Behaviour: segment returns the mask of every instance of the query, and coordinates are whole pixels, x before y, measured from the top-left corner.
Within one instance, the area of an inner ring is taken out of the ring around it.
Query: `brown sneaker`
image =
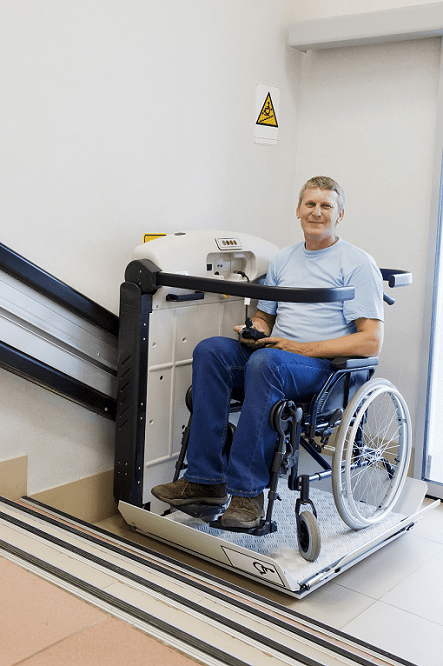
[[[259,525],[261,518],[264,517],[264,495],[262,491],[257,497],[249,497],[233,496],[228,508],[221,517],[221,524],[225,527],[253,528]]]
[[[180,506],[190,504],[201,504],[222,505],[227,501],[228,497],[226,493],[226,483],[212,485],[208,484],[199,484],[187,481],[183,477],[175,481],[167,484],[159,485],[151,489],[152,495],[158,499],[173,506]]]

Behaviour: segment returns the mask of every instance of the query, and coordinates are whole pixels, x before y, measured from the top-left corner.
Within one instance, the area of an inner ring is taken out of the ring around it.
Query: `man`
[[[268,336],[258,341],[246,340],[241,351],[236,340],[220,337],[210,338],[199,343],[194,351],[193,370],[193,417],[187,452],[188,466],[183,478],[171,483],[157,486],[150,491],[155,497],[176,507],[194,503],[223,505],[231,494],[231,502],[220,519],[223,527],[250,528],[257,526],[264,515],[264,490],[269,480],[269,469],[276,443],[276,434],[268,421],[272,404],[283,398],[305,401],[318,392],[330,373],[330,359],[338,357],[367,357],[379,354],[383,337],[383,291],[381,274],[371,256],[337,237],[337,226],[344,217],[344,194],[337,182],[325,176],[309,179],[301,190],[296,214],[304,233],[305,242],[286,248],[278,253],[270,263],[265,284],[284,287],[330,287],[351,286],[355,287],[355,298],[351,301],[312,304],[259,301],[257,311],[252,320],[254,327]],[[244,388],[245,398],[227,462],[224,450],[228,425],[230,399],[233,388]],[[235,330],[240,333],[243,326],[236,326]]]

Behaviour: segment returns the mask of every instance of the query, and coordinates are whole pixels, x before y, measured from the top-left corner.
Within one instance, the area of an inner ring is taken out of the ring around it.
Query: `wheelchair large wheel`
[[[360,529],[376,523],[383,519],[393,507],[398,499],[406,479],[411,452],[411,424],[408,409],[403,398],[396,388],[387,380],[375,378],[365,383],[356,393],[348,404],[337,431],[333,464],[332,481],[334,497],[338,512],[347,525],[355,529]]]

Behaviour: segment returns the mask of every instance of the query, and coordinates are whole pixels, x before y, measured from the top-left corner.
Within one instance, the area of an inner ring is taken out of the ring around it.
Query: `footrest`
[[[264,536],[270,533],[277,531],[277,525],[274,520],[270,522],[265,520],[261,520],[258,526],[251,528],[232,527],[223,525],[220,518],[209,523],[209,526],[213,528],[231,532],[244,533],[256,536]]]
[[[181,505],[183,506],[177,507],[171,506],[171,508],[181,511],[186,514],[196,518],[198,518],[206,522],[212,521],[220,516],[226,509],[226,505],[193,504]]]

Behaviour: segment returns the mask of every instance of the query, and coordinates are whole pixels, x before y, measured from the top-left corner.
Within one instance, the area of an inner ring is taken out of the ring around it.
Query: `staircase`
[[[314,666],[333,666],[344,664],[358,664],[362,666],[409,665],[406,661],[377,649],[305,616],[190,566],[60,512],[29,498],[14,501],[0,497],[0,554],[23,567],[204,664],[242,666],[275,666],[283,664]]]

